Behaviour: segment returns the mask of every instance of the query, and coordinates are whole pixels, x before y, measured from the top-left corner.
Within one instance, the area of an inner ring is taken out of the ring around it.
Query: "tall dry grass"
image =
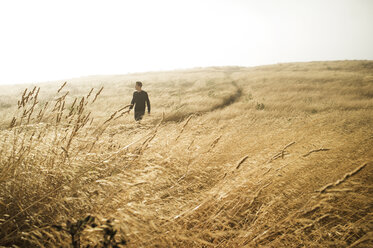
[[[373,103],[373,63],[369,61],[338,61],[331,62],[295,63],[249,68],[234,67],[220,68],[199,68],[187,71],[163,72],[70,80],[64,86],[53,84],[36,87],[3,89],[6,102],[2,102],[0,142],[0,244],[33,247],[69,247],[71,236],[52,227],[84,219],[88,215],[95,216],[98,221],[95,227],[89,226],[80,232],[81,245],[102,246],[106,220],[113,219],[113,228],[118,231],[115,239],[124,239],[130,247],[369,247],[372,243],[372,211]],[[130,100],[133,84],[137,80],[143,80],[152,104],[152,115],[146,116],[140,125],[134,123],[132,115],[123,114]]]

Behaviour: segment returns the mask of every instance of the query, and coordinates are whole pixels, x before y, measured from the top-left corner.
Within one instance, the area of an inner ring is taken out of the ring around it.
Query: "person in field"
[[[135,87],[136,91],[133,93],[133,97],[131,102],[130,111],[134,106],[134,117],[136,121],[140,121],[143,117],[145,113],[145,102],[147,105],[148,114],[150,114],[150,103],[148,95],[146,91],[142,90],[142,82],[138,81],[137,80]]]

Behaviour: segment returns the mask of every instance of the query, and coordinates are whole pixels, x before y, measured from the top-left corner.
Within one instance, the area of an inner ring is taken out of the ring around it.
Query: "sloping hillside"
[[[90,214],[98,219],[113,218],[113,226],[127,243],[127,247],[372,247],[373,240],[373,61],[336,61],[331,62],[293,63],[248,68],[236,67],[197,68],[192,70],[92,77],[68,80],[66,85],[60,89],[61,83],[40,84],[40,91],[31,87],[24,93],[24,86],[0,87],[1,124],[0,139],[0,245],[69,246],[71,236],[50,226],[77,221]],[[133,121],[133,113],[125,114],[137,79],[142,81],[151,101],[152,113],[144,117],[140,124]],[[86,227],[80,234],[82,245],[99,243],[103,230],[98,227]]]

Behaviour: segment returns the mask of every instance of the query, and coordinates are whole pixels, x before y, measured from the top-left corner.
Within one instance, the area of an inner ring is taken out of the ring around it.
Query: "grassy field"
[[[0,86],[0,246],[39,247],[68,247],[73,242],[81,242],[81,247],[107,247],[124,239],[127,247],[373,247],[373,61],[333,61],[328,62],[291,63],[254,67],[215,67],[165,72],[154,72],[124,75],[96,76],[67,80],[67,84],[61,88],[64,82],[54,82],[32,85]],[[126,114],[134,89],[134,82],[142,81],[151,101],[152,112],[139,123],[135,123],[132,112]]]

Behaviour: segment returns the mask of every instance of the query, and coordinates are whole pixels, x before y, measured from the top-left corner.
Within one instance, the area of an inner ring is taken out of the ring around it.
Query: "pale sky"
[[[122,74],[126,73],[227,65],[250,66],[288,62],[357,59],[373,60],[373,0],[184,0],[100,0],[23,0],[0,0],[0,84],[32,83],[59,80],[92,75]]]

